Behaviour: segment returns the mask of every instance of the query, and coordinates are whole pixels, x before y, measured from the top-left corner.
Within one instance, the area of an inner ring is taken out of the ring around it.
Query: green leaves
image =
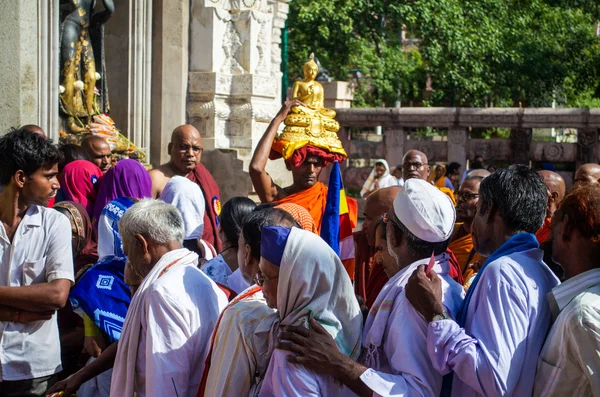
[[[289,30],[289,57],[290,77],[292,81],[302,77],[301,68],[312,50],[335,80],[353,79],[357,69],[363,77],[357,81],[355,106],[394,106],[395,102],[435,105],[478,106],[506,106],[522,104],[526,106],[549,106],[554,99],[565,105],[594,103],[600,84],[600,40],[595,34],[595,26],[600,14],[600,3],[596,0],[411,0],[406,1],[390,0],[295,0],[290,3]],[[412,38],[419,38],[418,51],[400,40],[403,25]],[[427,76],[431,76],[432,92],[425,92]]]

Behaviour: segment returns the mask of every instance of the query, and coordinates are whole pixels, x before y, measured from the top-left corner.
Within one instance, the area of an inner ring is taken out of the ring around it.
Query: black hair
[[[70,163],[77,160],[84,160],[91,161],[90,157],[86,150],[80,146],[75,144],[64,144],[58,147],[63,155],[63,160],[59,164],[59,172],[62,172],[65,166]]]
[[[11,128],[8,133],[0,138],[0,172],[0,184],[3,186],[9,185],[11,179],[18,170],[24,171],[25,175],[30,176],[38,170],[42,168],[49,169],[62,160],[62,154],[52,142],[36,134],[33,134],[23,129],[19,129]]]
[[[385,167],[385,164],[382,162],[379,161],[375,163],[375,166],[381,166]]]
[[[242,228],[244,217],[250,213],[255,209],[256,205],[254,201],[246,197],[233,197],[224,204],[220,216],[221,228],[230,244],[237,247],[238,238]]]
[[[256,206],[253,211],[254,212],[260,211],[264,209],[270,208],[274,208],[277,204],[276,204],[272,202],[268,202],[266,203],[262,203]]]
[[[251,255],[258,261],[260,258],[260,245],[262,229],[265,226],[269,226],[300,227],[291,214],[283,210],[275,208],[267,208],[262,210],[253,212],[246,216],[244,220],[242,232],[246,243],[250,246]]]
[[[456,162],[451,162],[447,167],[446,172],[446,176],[449,176],[453,174],[461,168],[461,164],[460,164]]]
[[[499,169],[482,180],[479,190],[480,213],[484,214],[493,206],[497,208],[506,226],[515,232],[524,232],[535,233],[542,225],[546,215],[547,197],[547,189],[542,178],[539,173],[524,165],[512,165],[506,169]]]
[[[435,243],[424,241],[416,236],[403,224],[399,220],[394,213],[394,220],[392,223],[395,227],[396,232],[400,232],[405,239],[408,247],[412,250],[414,254],[422,258],[429,257],[433,252],[436,256],[441,254],[446,251],[451,238],[451,237],[444,241]],[[396,237],[398,241],[398,236],[396,233]]]

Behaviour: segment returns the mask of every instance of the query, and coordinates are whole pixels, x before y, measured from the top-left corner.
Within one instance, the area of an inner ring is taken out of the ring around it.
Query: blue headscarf
[[[278,267],[280,267],[282,258],[291,229],[282,227],[272,226],[266,226],[262,228],[261,237],[261,256]]]

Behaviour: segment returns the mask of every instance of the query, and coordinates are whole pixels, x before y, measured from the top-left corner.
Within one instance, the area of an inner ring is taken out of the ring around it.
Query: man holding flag
[[[291,202],[306,208],[313,218],[321,236],[339,256],[352,280],[354,275],[354,247],[352,232],[357,222],[357,204],[355,200],[345,197],[339,165],[347,156],[336,134],[324,133],[321,137],[310,134],[285,134],[277,135],[278,128],[288,115],[293,107],[303,105],[299,100],[286,101],[267,129],[257,146],[250,164],[249,172],[256,192],[263,203],[272,202],[279,204]],[[265,169],[268,159],[275,159],[284,157],[287,168],[292,172],[293,182],[291,186],[284,188],[277,186]],[[329,163],[333,163],[329,184],[329,188],[318,180],[320,173]]]

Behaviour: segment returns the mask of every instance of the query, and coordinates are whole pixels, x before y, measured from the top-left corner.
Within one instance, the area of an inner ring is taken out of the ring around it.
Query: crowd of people
[[[0,220],[0,256],[2,260],[0,276],[0,396],[273,396],[600,396],[600,267],[596,262],[600,249],[600,165],[587,163],[576,171],[574,187],[567,193],[563,178],[555,172],[518,165],[490,170],[477,158],[463,174],[458,163],[431,168],[424,152],[408,150],[394,176],[384,160],[378,160],[361,193],[365,198],[363,227],[352,235],[351,247],[341,237],[338,246],[323,238],[331,191],[318,180],[326,163],[337,161],[320,147],[305,146],[286,163],[294,178],[291,187],[279,188],[264,169],[273,149],[275,133],[293,105],[288,101],[267,129],[250,162],[250,174],[261,205],[245,197],[233,197],[221,207],[218,185],[201,162],[202,135],[190,124],[175,128],[168,148],[170,161],[151,171],[132,158],[113,163],[107,143],[90,136],[80,145],[57,146],[29,125],[0,136]],[[338,216],[352,215],[350,200]]]

